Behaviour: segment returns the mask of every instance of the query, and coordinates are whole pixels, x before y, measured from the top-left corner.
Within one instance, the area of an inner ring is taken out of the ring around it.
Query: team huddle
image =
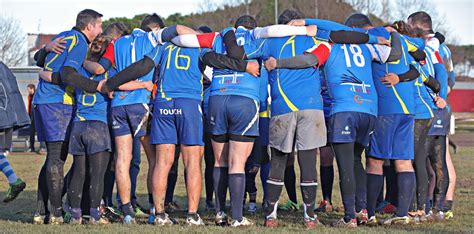
[[[111,221],[106,214],[107,208],[113,206],[112,190],[116,183],[120,220],[125,224],[137,223],[131,175],[133,139],[140,141],[148,159],[147,189],[150,208],[148,222],[160,226],[177,224],[176,219],[167,214],[165,207],[171,173],[178,154],[184,162],[187,197],[187,225],[205,225],[198,212],[203,179],[201,165],[204,156],[205,162],[206,207],[215,210],[215,224],[236,227],[255,225],[252,221],[243,216],[244,204],[249,194],[248,212],[256,212],[256,176],[259,169],[263,188],[262,204],[266,227],[277,227],[280,221],[277,214],[282,189],[288,179],[296,175],[288,169],[296,157],[299,165],[303,215],[301,221],[307,229],[321,225],[316,213],[332,210],[333,158],[337,162],[344,215],[334,226],[354,228],[360,225],[376,225],[405,224],[452,218],[452,196],[447,196],[450,183],[447,166],[446,148],[451,112],[446,102],[448,93],[454,83],[450,54],[442,34],[433,32],[430,16],[424,12],[413,13],[406,22],[398,21],[391,25],[375,27],[366,15],[356,13],[349,16],[344,24],[318,19],[305,19],[298,11],[286,10],[279,16],[277,25],[258,27],[255,19],[247,15],[241,16],[232,27],[215,32],[205,25],[196,31],[186,26],[178,25],[166,27],[157,14],[145,16],[139,27],[129,32],[122,23],[114,23],[102,30],[102,14],[87,8],[78,14],[75,27],[60,34],[34,55],[38,65],[43,67],[33,102],[38,139],[46,142],[47,156],[38,178],[37,208],[33,221],[37,224],[83,224],[83,215],[89,215],[89,224],[105,224]],[[393,215],[384,219],[378,218],[376,211],[383,189],[387,167],[393,170],[391,181],[387,175],[387,193],[395,191],[390,202],[396,209]],[[316,208],[317,176],[316,164],[318,151],[321,159],[321,183],[324,201]],[[68,154],[73,155],[73,166],[65,179],[63,168]],[[366,166],[362,166],[361,157],[365,150]],[[230,209],[226,203],[228,191],[230,195]]]

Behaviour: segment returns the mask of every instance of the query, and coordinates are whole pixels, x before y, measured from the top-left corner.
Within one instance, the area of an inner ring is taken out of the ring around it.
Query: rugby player
[[[63,223],[62,210],[63,169],[64,164],[68,152],[69,130],[69,125],[72,119],[73,109],[73,105],[72,88],[66,88],[66,84],[87,89],[88,91],[93,92],[101,89],[98,81],[79,83],[73,83],[75,77],[80,76],[78,72],[86,57],[89,42],[93,40],[98,34],[102,32],[102,15],[94,10],[87,9],[80,12],[76,19],[76,26],[72,30],[60,33],[58,37],[64,36],[66,50],[59,54],[49,53],[46,58],[44,68],[49,71],[60,72],[62,77],[64,78],[65,84],[57,85],[40,79],[38,86],[38,90],[33,101],[35,105],[35,124],[38,130],[38,137],[40,141],[46,141],[47,148],[48,152],[46,161],[41,170],[38,180],[38,190],[37,209],[34,218],[34,223],[43,224],[47,213],[47,206],[49,199],[52,211],[49,221],[50,224],[58,224]]]
[[[446,137],[449,131],[449,125],[451,112],[450,107],[446,105],[448,89],[448,75],[440,54],[439,42],[434,39],[434,35],[431,18],[426,12],[421,11],[411,14],[408,18],[407,23],[413,28],[420,31],[422,37],[426,42],[425,51],[427,55],[427,60],[428,70],[431,76],[435,77],[440,82],[440,89],[439,96],[435,96],[436,103],[438,108],[435,112],[435,116],[428,132],[426,148],[431,164],[436,175],[436,183],[434,197],[434,207],[426,207],[426,213],[429,219],[444,220],[444,202],[449,184],[449,175],[446,160]]]

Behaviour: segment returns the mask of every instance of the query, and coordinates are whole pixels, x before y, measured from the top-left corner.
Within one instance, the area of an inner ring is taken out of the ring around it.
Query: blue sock
[[[153,194],[152,193],[148,193],[148,201],[150,205],[150,206],[154,206]]]
[[[100,218],[100,214],[98,206],[97,208],[93,208],[91,207],[89,211],[90,211],[90,216],[96,220],[99,220]]]
[[[431,211],[432,205],[432,201],[429,196],[429,194],[426,198],[426,202],[425,213],[427,214]]]
[[[9,184],[11,184],[15,183],[18,179],[11,166],[7,159],[3,153],[0,153],[0,170],[4,173],[8,180]]]
[[[262,182],[263,192],[263,200],[265,201],[267,198],[267,184],[266,182],[268,178],[270,170],[270,163],[264,163],[266,164],[262,164],[260,170],[260,177]]]
[[[375,210],[377,202],[377,200],[380,194],[380,192],[383,186],[383,175],[371,174],[367,173],[367,206],[368,216],[370,217],[375,215]]]
[[[229,188],[230,196],[232,211],[232,219],[240,222],[242,220],[243,214],[243,201],[245,193],[245,174],[243,173],[237,173],[235,174],[229,174]]]
[[[353,195],[344,195],[343,198],[343,204],[345,209],[344,212],[344,220],[346,223],[355,218],[355,194],[351,194]]]
[[[398,204],[396,212],[396,215],[399,217],[407,216],[409,208],[411,204],[414,195],[415,187],[416,180],[414,172],[402,172],[397,174],[398,196]]]
[[[82,212],[81,208],[71,208],[70,210],[71,214],[74,219],[80,219],[82,216]]]
[[[124,216],[129,215],[133,217],[135,217],[134,211],[131,202],[130,202],[126,204],[123,204],[121,208],[122,210],[122,212]]]

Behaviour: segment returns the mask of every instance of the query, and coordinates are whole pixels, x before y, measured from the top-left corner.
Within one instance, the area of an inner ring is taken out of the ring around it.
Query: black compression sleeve
[[[414,66],[410,64],[410,70],[402,74],[397,75],[399,76],[400,83],[401,82],[405,82],[414,80],[420,76],[420,74],[418,70]]]
[[[167,42],[171,41],[171,39],[177,36],[178,36],[177,27],[176,25],[173,25],[169,27],[166,27],[163,31],[161,35],[161,38],[163,42]]]
[[[51,83],[58,85],[60,85],[62,82],[60,74],[60,72],[53,72],[52,75]]]
[[[427,80],[424,81],[424,84],[428,87],[435,93],[439,93],[440,89],[440,85],[439,81],[434,78],[431,76],[429,76]]]
[[[238,46],[236,38],[235,33],[233,30],[229,30],[224,36],[224,43],[226,48],[227,56],[231,57],[229,58],[240,59],[245,59],[245,52],[242,46]]]
[[[418,50],[411,52],[409,52],[410,54],[417,62],[422,61],[426,59],[426,53],[422,50],[418,49]]]
[[[369,42],[369,35],[364,33],[352,31],[331,31],[329,37],[330,41],[335,43],[342,44],[364,44]]]
[[[439,43],[439,44],[443,44],[445,41],[445,36],[442,34],[438,32],[436,32],[434,36],[434,37],[438,39]]]
[[[295,56],[293,57],[282,59],[278,59],[277,62],[277,68],[285,68],[296,69],[312,67],[318,65],[318,58],[314,55],[310,53],[307,53],[307,54]]]
[[[47,53],[44,47],[43,48],[39,50],[35,53],[34,58],[36,61],[36,65],[39,67],[44,67],[45,62],[47,54]]]
[[[236,71],[244,72],[246,71],[247,61],[234,59],[222,54],[219,54],[213,51],[212,51],[205,53],[203,57],[202,56],[202,61],[205,65],[216,68],[221,69],[228,69]]]
[[[153,60],[150,58],[145,56],[144,58],[138,61],[127,67],[112,78],[107,80],[106,85],[109,90],[116,90],[121,85],[133,80],[135,80],[145,75],[153,69],[155,65]]]
[[[75,88],[81,89],[87,92],[91,93],[95,93],[99,82],[94,80],[89,79],[83,76],[77,72],[74,68],[67,66],[66,66],[61,69],[61,80],[68,85],[69,85]]]
[[[391,48],[389,56],[387,60],[387,62],[391,62],[399,60],[402,56],[403,50],[402,52],[402,47],[401,43],[400,34],[396,32],[392,32],[391,35]]]

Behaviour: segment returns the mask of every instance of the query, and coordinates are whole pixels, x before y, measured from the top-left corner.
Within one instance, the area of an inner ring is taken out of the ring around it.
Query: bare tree
[[[452,31],[452,26],[447,24],[445,20],[445,15],[441,14],[437,9],[435,3],[424,0],[374,0],[344,0],[348,3],[357,11],[367,14],[368,13],[378,16],[385,22],[393,22],[398,20],[402,20],[406,21],[409,15],[418,11],[424,11],[431,15],[433,26],[433,30],[443,33],[446,37],[450,44],[456,44],[458,41]]]
[[[346,2],[353,6],[356,11],[359,12],[366,14],[374,14],[377,9],[379,6],[379,1],[361,0],[346,0]]]
[[[20,26],[19,21],[12,18],[7,18],[0,16],[0,61],[4,63],[8,66],[17,66],[21,64],[25,61],[26,55],[26,34],[23,33]]]
[[[200,0],[198,7],[199,8],[198,11],[199,13],[210,12],[217,10],[219,5],[214,2],[215,1],[209,0]]]

